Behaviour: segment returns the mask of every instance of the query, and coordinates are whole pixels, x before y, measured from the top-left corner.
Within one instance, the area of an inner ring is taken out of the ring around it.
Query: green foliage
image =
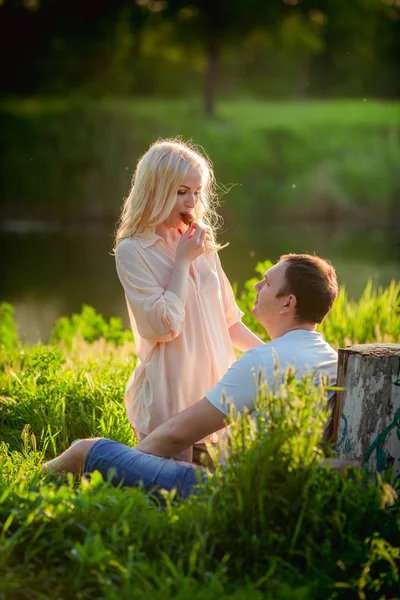
[[[107,356],[103,357],[100,353],[96,358],[77,359],[81,352],[79,349],[66,360],[58,349],[39,345],[32,348],[25,348],[3,374],[0,380],[0,427],[2,434],[1,439],[8,443],[12,449],[17,449],[21,442],[21,433],[27,423],[39,449],[46,448],[46,456],[54,456],[60,448],[65,449],[74,439],[103,434],[126,443],[132,441],[133,437],[132,431],[125,417],[123,394],[125,384],[133,368],[135,360],[131,353],[124,350],[117,355],[121,357],[118,361],[115,346],[111,345],[107,346]]]
[[[1,203],[6,214],[74,218],[118,218],[122,199],[128,192],[133,171],[140,156],[156,138],[180,135],[204,147],[215,164],[217,181],[233,189],[224,198],[226,214],[250,220],[277,217],[294,218],[298,216],[310,218],[352,217],[359,219],[375,215],[381,219],[390,213],[394,199],[398,196],[398,165],[400,161],[398,105],[371,101],[291,102],[278,103],[239,99],[221,102],[218,119],[208,120],[201,114],[199,104],[191,100],[148,100],[144,102],[120,100],[53,100],[28,99],[2,103],[0,108],[1,158],[5,174],[1,181]]]
[[[151,94],[185,96],[200,92],[210,53],[221,84],[220,94],[256,93],[265,97],[303,97],[309,95],[320,97],[326,95],[392,97],[398,92],[398,37],[399,7],[395,1],[368,0],[325,2],[265,2],[261,0],[249,0],[245,3],[219,0],[218,5],[200,0],[171,0],[161,3],[146,1],[97,2],[95,11],[88,13],[82,3],[62,0],[44,0],[21,4],[14,0],[4,0],[0,4],[0,54],[10,56],[3,71],[2,93],[83,93],[99,96],[103,94]],[[28,53],[11,33],[19,30],[21,38],[30,40]],[[190,81],[190,85],[182,85],[182,81]]]
[[[86,342],[91,343],[102,338],[107,342],[111,342],[118,346],[122,345],[126,340],[133,340],[132,332],[123,329],[121,319],[116,317],[111,317],[109,323],[90,306],[84,305],[80,314],[73,314],[72,317],[62,317],[56,323],[51,333],[50,340],[51,344],[62,342],[71,350],[74,338],[78,335],[82,337]]]
[[[18,338],[16,324],[14,320],[14,316],[15,312],[13,307],[9,303],[3,302],[0,305],[0,349],[8,352],[12,350],[17,346],[18,342]]]
[[[127,422],[122,405],[122,385],[118,390],[114,370],[127,363],[122,348],[115,349],[113,360],[98,357],[97,368],[76,355],[66,355],[41,346],[27,351],[21,361],[12,365],[13,374],[1,374],[1,385],[9,400],[0,430],[15,428],[15,440],[0,444],[0,597],[66,600],[74,598],[103,599],[203,599],[211,597],[241,600],[248,597],[293,600],[347,598],[394,599],[399,582],[400,506],[386,506],[386,484],[367,484],[356,471],[342,475],[322,467],[319,443],[326,419],[324,387],[314,388],[310,374],[297,383],[289,370],[284,377],[284,385],[269,389],[260,381],[256,423],[245,413],[232,428],[228,444],[231,452],[224,467],[219,466],[197,495],[182,503],[176,500],[173,493],[165,494],[165,508],[140,489],[112,488],[95,473],[89,481],[41,474],[40,463],[46,458],[62,451],[77,433],[77,422],[98,411],[108,414],[114,404],[119,406],[112,431],[103,419],[91,420],[88,434],[110,436],[132,444],[126,433]],[[65,399],[62,429],[57,431],[49,406],[58,402],[57,385]],[[37,409],[50,397],[38,421],[28,409],[28,396],[35,400]],[[80,399],[79,410],[73,415],[69,407],[73,395]],[[95,393],[100,383],[97,372],[101,370],[102,394]],[[49,433],[36,435],[34,429]],[[90,371],[91,386],[85,376]]]
[[[346,345],[359,343],[388,342],[398,343],[400,339],[400,282],[392,281],[387,288],[376,287],[369,281],[359,301],[355,301],[348,299],[345,288],[342,288],[332,309],[319,328],[330,343],[338,348]]]
[[[164,495],[164,506],[140,489],[113,488],[96,473],[89,480],[42,474],[40,463],[61,453],[76,437],[103,436],[131,445],[136,442],[127,419],[123,400],[124,388],[136,361],[134,346],[127,338],[122,345],[120,325],[111,336],[112,325],[86,306],[80,314],[58,322],[56,332],[59,348],[49,345],[23,346],[16,343],[11,352],[0,356],[0,598],[48,600],[96,599],[115,600],[156,599],[204,600],[215,597],[229,600],[260,599],[281,600],[367,600],[394,600],[400,586],[400,506],[387,482],[367,482],[361,472],[349,471],[343,474],[321,467],[321,437],[327,418],[325,381],[315,388],[311,373],[296,381],[291,370],[268,386],[259,378],[256,416],[230,414],[231,425],[224,465],[217,464],[216,471],[192,498],[182,502],[171,492]],[[388,289],[375,290],[369,283],[359,303],[350,302],[342,290],[337,309],[323,324],[325,337],[332,343],[354,336],[352,341],[399,340],[399,286],[393,283]],[[256,266],[259,278],[249,281],[238,303],[248,314],[254,302],[254,284],[272,264],[267,261]],[[246,323],[254,329],[251,317]]]
[[[256,283],[263,279],[266,271],[273,266],[273,263],[268,260],[266,261],[257,263],[255,270],[258,276],[251,278],[245,282],[243,291],[237,299],[237,304],[244,313],[243,321],[247,327],[248,327],[255,333],[264,340],[268,340],[269,338],[263,326],[252,316],[251,311],[252,311],[257,293],[254,287]]]

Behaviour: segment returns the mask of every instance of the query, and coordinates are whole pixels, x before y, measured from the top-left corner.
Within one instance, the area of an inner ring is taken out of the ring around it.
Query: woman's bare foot
[[[42,468],[44,472],[62,473],[67,472],[75,474],[81,472],[86,458],[91,448],[97,440],[102,438],[88,438],[90,439],[75,440],[68,449],[59,456],[43,464]]]

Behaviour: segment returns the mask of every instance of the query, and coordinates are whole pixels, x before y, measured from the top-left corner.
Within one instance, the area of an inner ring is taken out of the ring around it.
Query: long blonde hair
[[[148,231],[152,231],[166,220],[176,204],[178,191],[183,179],[190,170],[198,168],[202,177],[202,186],[198,201],[193,212],[195,218],[206,230],[205,244],[207,249],[217,251],[223,247],[217,243],[215,232],[221,220],[215,209],[218,204],[217,196],[215,190],[215,179],[211,162],[207,156],[202,156],[194,146],[179,139],[161,139],[152,144],[149,149],[139,160],[132,181],[131,189],[124,203],[120,220],[116,230],[114,252],[121,241],[136,234]]]

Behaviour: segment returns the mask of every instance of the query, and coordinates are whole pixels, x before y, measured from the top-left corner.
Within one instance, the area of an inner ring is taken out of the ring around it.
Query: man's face
[[[255,287],[257,294],[254,307],[251,314],[265,327],[270,334],[269,327],[281,319],[281,312],[287,302],[288,296],[277,297],[277,294],[284,288],[285,284],[286,261],[282,261],[270,268],[265,274],[264,279],[257,283]]]

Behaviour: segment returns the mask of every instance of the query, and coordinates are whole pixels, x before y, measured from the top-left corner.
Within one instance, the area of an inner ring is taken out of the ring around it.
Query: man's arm
[[[174,416],[157,428],[134,448],[146,453],[167,457],[175,455],[207,436],[223,428],[229,411],[226,399],[235,406],[238,412],[242,412],[245,407],[249,410],[254,409],[254,400],[257,396],[255,376],[262,364],[257,348],[243,354],[239,360],[234,362],[218,384],[201,400],[191,407]],[[273,374],[273,363],[271,359],[271,371]]]
[[[173,456],[184,450],[203,438],[223,428],[225,424],[226,415],[219,410],[205,397],[191,407],[179,413],[158,427],[134,447],[142,452],[164,457],[168,457]]]

